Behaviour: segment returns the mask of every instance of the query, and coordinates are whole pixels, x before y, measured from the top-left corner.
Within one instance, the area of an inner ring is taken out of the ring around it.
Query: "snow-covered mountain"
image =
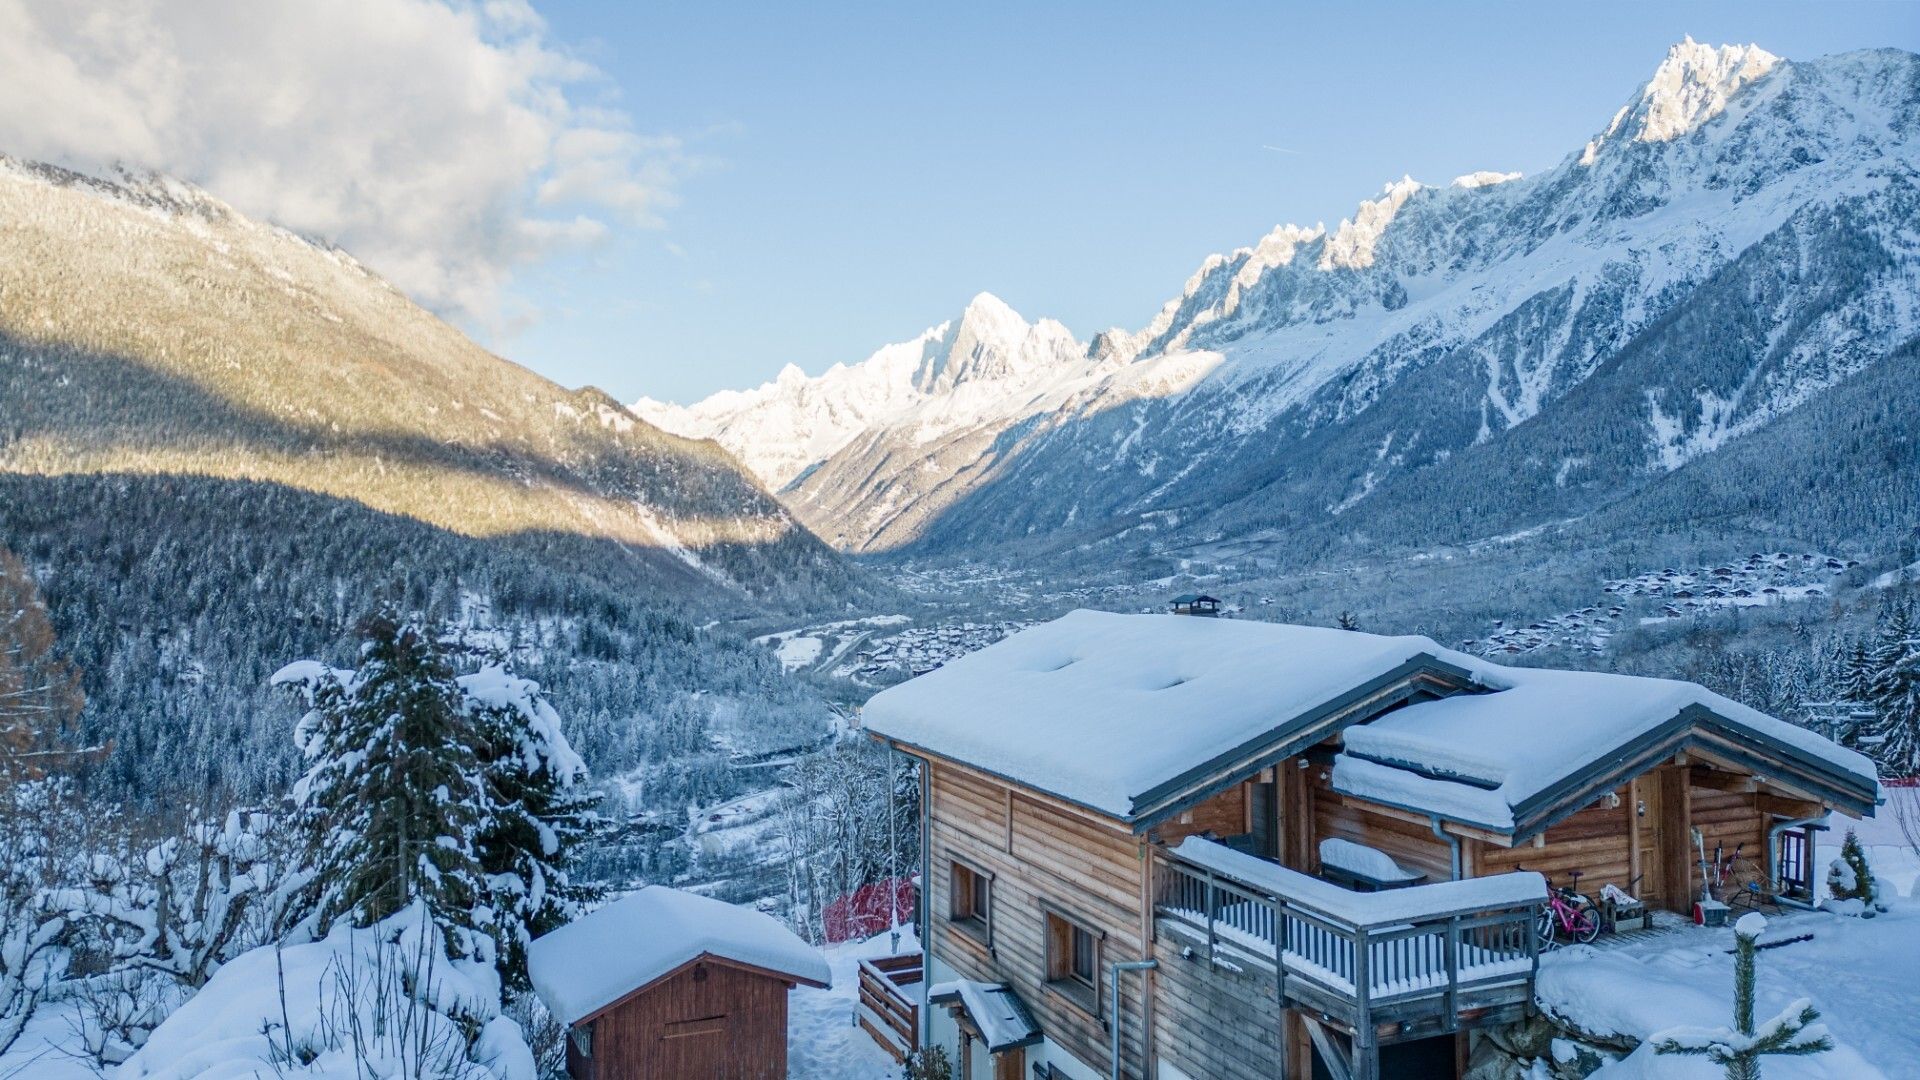
[[[1086,360],[1087,349],[1053,319],[1029,324],[999,298],[983,292],[972,299],[960,315],[927,330],[909,341],[885,346],[856,366],[837,365],[815,379],[789,364],[774,381],[748,391],[724,391],[687,408],[643,398],[631,408],[644,419],[683,435],[720,441],[770,488],[784,488],[813,465],[831,458],[865,432],[909,427],[920,439],[933,439],[985,423],[994,423],[1045,388],[1089,374],[1100,366]]]
[[[1788,62],[1754,46],[1714,48],[1688,40],[1674,47],[1646,84],[1580,148],[1535,177],[1485,171],[1433,186],[1402,178],[1333,228],[1281,225],[1252,246],[1209,258],[1142,330],[1104,333],[1076,355],[1064,330],[1054,335],[1048,374],[980,382],[956,424],[929,423],[959,391],[883,373],[913,366],[889,349],[858,366],[714,398],[683,411],[649,409],[664,427],[716,438],[785,490],[784,501],[826,538],[849,549],[939,551],[1039,537],[1065,542],[1138,529],[1201,536],[1273,529],[1304,535],[1456,539],[1589,514],[1625,499],[1656,500],[1685,465],[1750,453],[1757,433],[1864,374],[1902,363],[1920,325],[1920,57],[1891,49]],[[1796,514],[1805,506],[1754,506],[1755,495],[1719,491],[1699,513]],[[896,387],[877,409],[866,386]]]

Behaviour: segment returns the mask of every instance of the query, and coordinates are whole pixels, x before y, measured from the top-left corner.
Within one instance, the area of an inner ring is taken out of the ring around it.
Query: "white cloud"
[[[652,227],[673,203],[673,186],[696,161],[678,138],[636,133],[621,112],[581,101],[598,89],[599,73],[553,44],[539,15],[523,0],[100,0],[0,0],[0,153],[90,168],[116,164],[155,169],[196,182],[245,212],[340,244],[424,303],[492,324],[500,317],[501,288],[513,267],[562,247],[593,242],[615,223]]]

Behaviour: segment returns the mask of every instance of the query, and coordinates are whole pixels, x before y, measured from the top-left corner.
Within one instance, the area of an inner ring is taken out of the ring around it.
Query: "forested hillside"
[[[594,389],[569,391],[486,352],[339,252],[244,218],[204,192],[156,176],[103,180],[0,159],[0,519],[0,544],[20,554],[41,584],[66,651],[85,676],[84,737],[115,746],[90,781],[113,795],[210,801],[280,791],[292,769],[288,706],[265,688],[265,677],[292,656],[330,655],[380,595],[457,623],[467,653],[504,652],[549,687],[596,772],[616,773],[645,761],[684,787],[717,747],[812,742],[826,712],[727,623],[862,598],[867,588],[716,446],[658,432]]]

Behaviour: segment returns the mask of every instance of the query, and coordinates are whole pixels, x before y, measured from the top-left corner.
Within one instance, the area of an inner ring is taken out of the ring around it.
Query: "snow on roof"
[[[534,988],[552,1013],[564,1024],[574,1024],[702,955],[708,955],[779,973],[801,982],[828,985],[832,976],[822,955],[770,915],[692,893],[661,886],[648,886],[532,941],[527,965]]]
[[[928,990],[929,1001],[939,1003],[959,1000],[978,1029],[990,1052],[996,1053],[1038,1041],[1042,1034],[1040,1028],[1016,993],[1004,984],[962,980],[955,980],[932,985]]]
[[[1514,827],[1513,808],[1697,705],[1735,727],[1790,748],[1871,793],[1878,781],[1871,761],[1811,731],[1768,716],[1691,683],[1614,674],[1506,667],[1447,649],[1422,636],[1389,637],[1330,629],[1248,621],[1077,611],[1022,632],[874,696],[863,712],[867,730],[1122,818],[1135,813],[1143,796],[1222,755],[1282,732],[1289,724],[1422,655],[1465,672],[1491,693],[1461,694],[1407,706],[1344,731],[1345,750],[1332,770],[1335,790],[1504,831]]]
[[[1871,789],[1876,775],[1871,761],[1812,732],[1761,713],[1691,683],[1605,673],[1507,668],[1480,662],[1475,674],[1496,693],[1459,695],[1417,703],[1344,731],[1344,752],[1334,761],[1333,789],[1357,797],[1401,805],[1501,830],[1514,828],[1514,810],[1621,747],[1675,719],[1686,708],[1697,705],[1754,735],[1790,746],[1832,770],[1853,776]]]
[[[1168,615],[1125,615],[1081,610],[1033,627],[875,696],[864,708],[863,724],[871,731],[1117,816],[1129,816],[1138,798],[1189,769],[1244,745],[1425,653],[1461,667],[1475,662],[1419,636],[1386,637],[1326,628]]]
[[[1197,836],[1189,836],[1173,849],[1174,856],[1267,892],[1320,910],[1357,928],[1420,920],[1446,914],[1496,909],[1547,899],[1547,886],[1543,875],[1529,870],[1362,894]]]

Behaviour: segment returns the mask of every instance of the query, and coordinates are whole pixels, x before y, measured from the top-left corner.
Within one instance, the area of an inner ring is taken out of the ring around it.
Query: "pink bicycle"
[[[1569,887],[1550,888],[1547,904],[1540,911],[1535,928],[1542,950],[1556,947],[1560,934],[1578,943],[1590,943],[1597,939],[1601,928],[1600,916],[1592,900]],[[1570,871],[1571,884],[1576,886],[1582,871]]]

